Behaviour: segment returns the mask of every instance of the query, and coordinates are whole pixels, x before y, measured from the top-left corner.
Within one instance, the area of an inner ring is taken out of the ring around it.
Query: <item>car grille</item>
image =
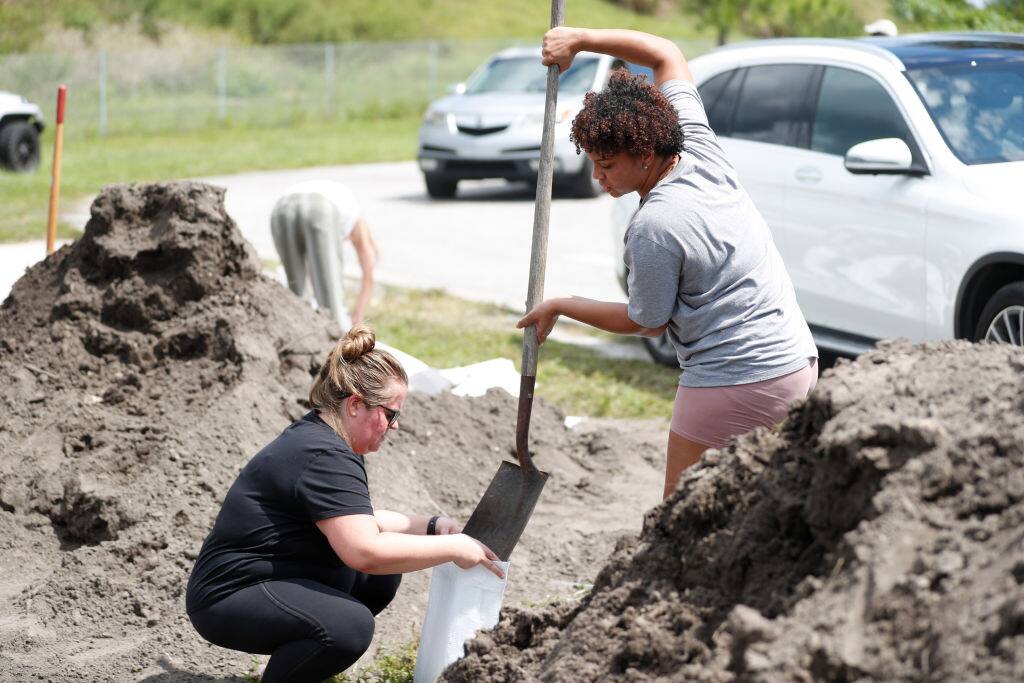
[[[515,163],[510,161],[501,161],[451,160],[446,163],[445,170],[449,172],[456,173],[462,172],[469,173],[479,173],[483,172],[496,173],[514,173],[517,169]]]
[[[508,128],[508,125],[488,127],[471,127],[462,125],[458,125],[457,128],[459,132],[469,135],[476,136],[482,136],[500,132]]]

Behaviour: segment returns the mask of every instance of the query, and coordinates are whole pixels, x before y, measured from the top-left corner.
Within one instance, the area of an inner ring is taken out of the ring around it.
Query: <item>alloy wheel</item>
[[[1002,343],[1008,343],[1015,346],[1024,346],[1024,306],[1014,305],[1003,309],[994,317],[987,330],[984,339]]]

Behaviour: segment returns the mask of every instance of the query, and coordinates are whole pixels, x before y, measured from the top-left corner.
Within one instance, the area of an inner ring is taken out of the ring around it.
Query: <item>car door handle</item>
[[[808,183],[816,183],[822,181],[822,173],[817,167],[805,166],[796,170],[795,177],[798,181]]]

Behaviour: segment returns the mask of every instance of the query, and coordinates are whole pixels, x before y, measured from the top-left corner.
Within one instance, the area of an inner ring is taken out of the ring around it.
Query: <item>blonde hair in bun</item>
[[[351,395],[360,396],[368,405],[384,405],[393,397],[389,386],[394,380],[408,385],[408,378],[401,364],[387,351],[375,348],[375,334],[369,326],[361,323],[350,329],[346,335],[337,342],[320,369],[310,391],[309,402],[316,410],[339,411],[345,398]]]
[[[343,360],[347,363],[351,363],[364,355],[373,351],[375,347],[375,334],[368,326],[361,324],[354,327],[337,343],[336,347],[332,353],[340,353]]]

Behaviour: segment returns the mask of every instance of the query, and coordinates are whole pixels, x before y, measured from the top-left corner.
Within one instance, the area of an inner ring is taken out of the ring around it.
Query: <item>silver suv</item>
[[[40,153],[39,137],[44,127],[42,113],[38,106],[13,93],[0,91],[0,166],[14,171],[27,172],[33,170],[38,166]]]
[[[508,48],[493,56],[473,73],[466,83],[457,85],[453,94],[433,102],[427,109],[419,135],[418,163],[423,173],[428,194],[435,199],[454,197],[459,180],[493,178],[536,182],[543,125],[547,69],[540,62],[540,52],[538,48]],[[600,192],[600,186],[592,177],[592,165],[586,155],[578,154],[569,139],[570,126],[587,92],[603,88],[612,69],[626,68],[635,73],[651,74],[650,70],[605,55],[583,52],[576,57],[571,68],[560,76],[554,152],[554,188],[581,197],[594,197]]]

